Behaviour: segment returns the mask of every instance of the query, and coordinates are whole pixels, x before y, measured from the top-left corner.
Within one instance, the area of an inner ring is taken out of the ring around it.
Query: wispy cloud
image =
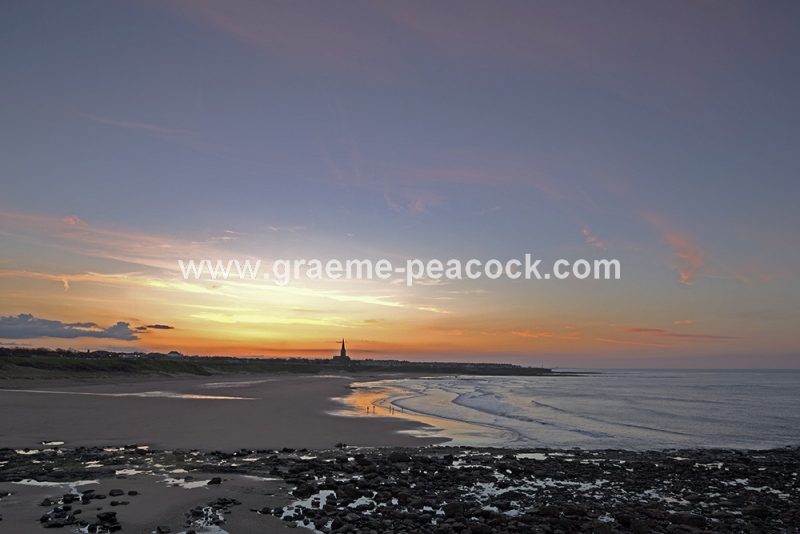
[[[749,50],[765,53],[765,45],[757,29],[758,14],[741,6],[706,6],[677,10],[656,6],[628,8],[621,19],[618,10],[592,5],[583,6],[584,16],[576,17],[574,7],[563,3],[507,2],[500,5],[478,1],[446,2],[353,2],[343,6],[324,2],[292,2],[276,4],[245,0],[172,0],[166,3],[179,13],[216,30],[279,61],[307,71],[341,71],[372,80],[413,83],[418,74],[416,50],[422,49],[427,56],[456,65],[515,65],[545,75],[583,79],[636,96],[679,90],[679,94],[704,87],[720,69],[730,68],[737,53]],[[712,39],[703,31],[684,31],[676,39],[673,28],[716,28]],[[720,45],[725,42],[736,43],[734,47]]]
[[[294,233],[302,231],[306,229],[306,227],[301,225],[293,225],[285,226],[271,225],[266,228],[272,232],[283,232]]]
[[[123,129],[136,130],[155,135],[164,137],[179,138],[189,138],[196,137],[197,133],[184,129],[167,127],[156,124],[122,120],[118,120],[113,118],[87,114],[83,114],[85,117],[94,122]]]
[[[678,229],[664,217],[653,213],[642,213],[641,217],[658,231],[664,243],[668,246],[672,253],[672,264],[678,273],[680,282],[686,285],[692,285],[698,277],[734,280],[745,283],[768,283],[784,276],[777,271],[765,269],[760,262],[752,262],[745,264],[734,260],[723,262],[718,258],[714,257],[709,250],[699,244],[695,238],[685,231]]]
[[[524,330],[511,331],[512,335],[525,338],[548,338],[553,337],[554,333],[547,331],[535,331],[526,329]]]
[[[652,342],[648,342],[634,341],[622,339],[619,339],[600,337],[595,338],[595,340],[604,343],[618,345],[642,346],[647,347],[663,347],[668,346],[664,343]]]
[[[229,250],[221,248],[232,239],[219,239],[215,237],[197,241],[188,241],[165,236],[90,224],[76,215],[61,217],[9,210],[0,210],[0,234],[25,239],[28,243],[63,248],[69,252],[124,262],[144,267],[160,269],[166,271],[177,271],[177,259],[197,257],[223,257],[230,254]],[[226,232],[223,236],[236,237]]]
[[[80,282],[86,282],[107,284],[147,285],[146,281],[140,278],[141,274],[136,272],[107,274],[91,272],[64,274],[22,270],[0,270],[0,278],[24,278],[57,282],[62,284],[65,291],[71,288],[71,283]]]
[[[675,257],[675,265],[680,277],[680,281],[685,284],[693,284],[697,273],[705,264],[705,253],[688,235],[672,230],[666,230],[663,237],[672,249]]]
[[[638,334],[642,334],[659,337],[687,339],[704,340],[714,340],[718,341],[723,340],[728,340],[741,339],[740,337],[723,335],[687,333],[680,333],[658,328],[633,327],[628,329],[629,332]]]
[[[692,237],[687,234],[676,229],[661,216],[654,214],[645,214],[644,218],[659,231],[663,240],[671,249],[673,257],[673,266],[677,270],[680,282],[686,285],[692,285],[702,269],[706,266],[708,255],[706,251],[698,245]]]
[[[196,149],[205,150],[221,153],[227,153],[232,152],[230,148],[210,141],[203,135],[195,131],[153,123],[121,119],[85,113],[78,114],[95,123],[115,128],[136,132],[166,141],[176,143]]]
[[[422,311],[440,314],[447,314],[452,313],[449,311],[441,308],[430,306],[420,306],[416,309]]]
[[[400,57],[394,37],[385,31],[385,23],[390,22],[378,4],[371,3],[342,6],[321,2],[303,4],[291,2],[279,5],[248,0],[232,0],[223,4],[210,0],[172,0],[166,3],[179,13],[216,30],[247,46],[262,52],[273,60],[284,61],[296,68],[309,71],[344,71],[374,80],[397,83],[402,79],[389,63],[390,57]]]
[[[401,199],[399,195],[394,195],[384,192],[384,198],[388,207],[395,211],[407,213],[414,215],[427,212],[432,207],[441,205],[442,201],[437,197],[433,195],[419,192],[403,194]]]
[[[607,248],[606,243],[591,232],[587,226],[583,226],[581,232],[585,239],[586,243],[596,248],[605,249]]]

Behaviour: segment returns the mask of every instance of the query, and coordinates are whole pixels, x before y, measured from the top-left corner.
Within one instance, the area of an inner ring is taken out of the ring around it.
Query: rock
[[[393,451],[388,455],[388,460],[393,463],[404,463],[411,462],[411,457],[407,454],[403,453],[399,451]]]
[[[539,508],[538,513],[539,515],[544,516],[552,517],[556,518],[561,516],[561,508],[557,506],[553,505],[546,505]]]
[[[300,483],[292,492],[293,495],[301,499],[306,499],[317,493],[317,487],[309,483]]]
[[[571,516],[577,516],[582,517],[587,515],[587,510],[585,507],[575,504],[566,504],[562,509],[564,515]]]
[[[109,511],[107,512],[101,512],[96,515],[97,519],[101,522],[105,523],[106,522],[116,522],[116,512]]]
[[[688,512],[679,512],[671,515],[670,520],[676,524],[686,525],[698,528],[705,528],[707,521],[703,516]]]
[[[218,485],[222,483],[222,479],[219,477],[212,477],[207,483],[207,485]]]
[[[451,518],[449,517],[463,516],[465,507],[464,503],[456,501],[445,504],[442,509],[446,517]]]
[[[120,489],[111,489],[108,493],[109,496],[114,497],[120,496],[124,495],[124,491]]]
[[[770,511],[767,507],[760,505],[752,505],[744,507],[741,511],[743,515],[753,517],[762,518],[766,518],[770,515]]]

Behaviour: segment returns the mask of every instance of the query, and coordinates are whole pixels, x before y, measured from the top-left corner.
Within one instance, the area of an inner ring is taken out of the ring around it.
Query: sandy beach
[[[72,533],[104,534],[118,531],[139,534],[242,534],[252,532],[281,532],[300,527],[316,532],[424,532],[434,534],[549,531],[602,532],[790,531],[800,518],[797,499],[798,448],[790,447],[767,450],[683,449],[641,451],[620,449],[458,447],[408,434],[437,435],[429,425],[441,421],[404,413],[391,383],[369,381],[391,377],[295,375],[263,375],[72,380],[2,380],[0,394],[0,532],[34,533],[46,528]],[[539,392],[547,389],[543,378],[535,379]]]
[[[348,396],[353,379],[346,376],[290,375],[246,375],[174,378],[69,380],[0,380],[0,445],[15,448],[40,446],[43,442],[60,441],[67,447],[103,445],[145,444],[155,448],[173,448],[215,450],[303,448],[314,449],[331,448],[340,443],[361,446],[416,446],[437,442],[397,432],[420,427],[419,423],[378,413],[373,417],[342,417],[331,414],[345,406],[333,399]]]
[[[189,471],[171,455],[131,469],[130,456],[161,450],[239,451],[249,449],[262,451],[294,449],[332,449],[341,444],[359,447],[421,446],[442,440],[416,438],[401,431],[422,427],[419,423],[382,413],[349,417],[341,415],[351,409],[335,399],[348,396],[353,379],[347,376],[291,375],[250,375],[235,376],[68,379],[0,380],[0,446],[32,467],[53,461],[57,468],[29,476],[11,472],[7,461],[0,462],[0,530],[12,528],[14,533],[40,532],[45,525],[76,532],[81,520],[96,525],[96,532],[113,532],[115,524],[124,526],[124,532],[148,534],[155,532],[207,532],[211,533],[276,532],[288,530],[287,523],[269,513],[232,513],[236,510],[257,510],[282,506],[291,501],[291,487],[282,478],[229,473],[230,465],[217,472],[213,464]],[[104,460],[64,461],[61,451],[92,447]],[[84,492],[103,499],[80,500]],[[222,484],[206,484],[215,477],[220,477]],[[110,497],[111,490],[123,491],[122,496]],[[81,474],[66,474],[77,466]],[[101,523],[100,517],[112,518]]]

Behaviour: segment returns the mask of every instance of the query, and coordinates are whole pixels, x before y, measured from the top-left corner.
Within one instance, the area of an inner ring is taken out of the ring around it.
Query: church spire
[[[347,358],[347,354],[345,345],[345,341],[343,337],[342,341],[340,355],[341,358]]]

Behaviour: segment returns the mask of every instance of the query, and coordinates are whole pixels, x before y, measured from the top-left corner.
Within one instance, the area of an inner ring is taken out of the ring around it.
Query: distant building
[[[341,349],[339,355],[332,356],[332,361],[335,363],[339,363],[346,364],[352,361],[350,357],[347,354],[345,343],[345,339],[342,339],[341,344]]]

